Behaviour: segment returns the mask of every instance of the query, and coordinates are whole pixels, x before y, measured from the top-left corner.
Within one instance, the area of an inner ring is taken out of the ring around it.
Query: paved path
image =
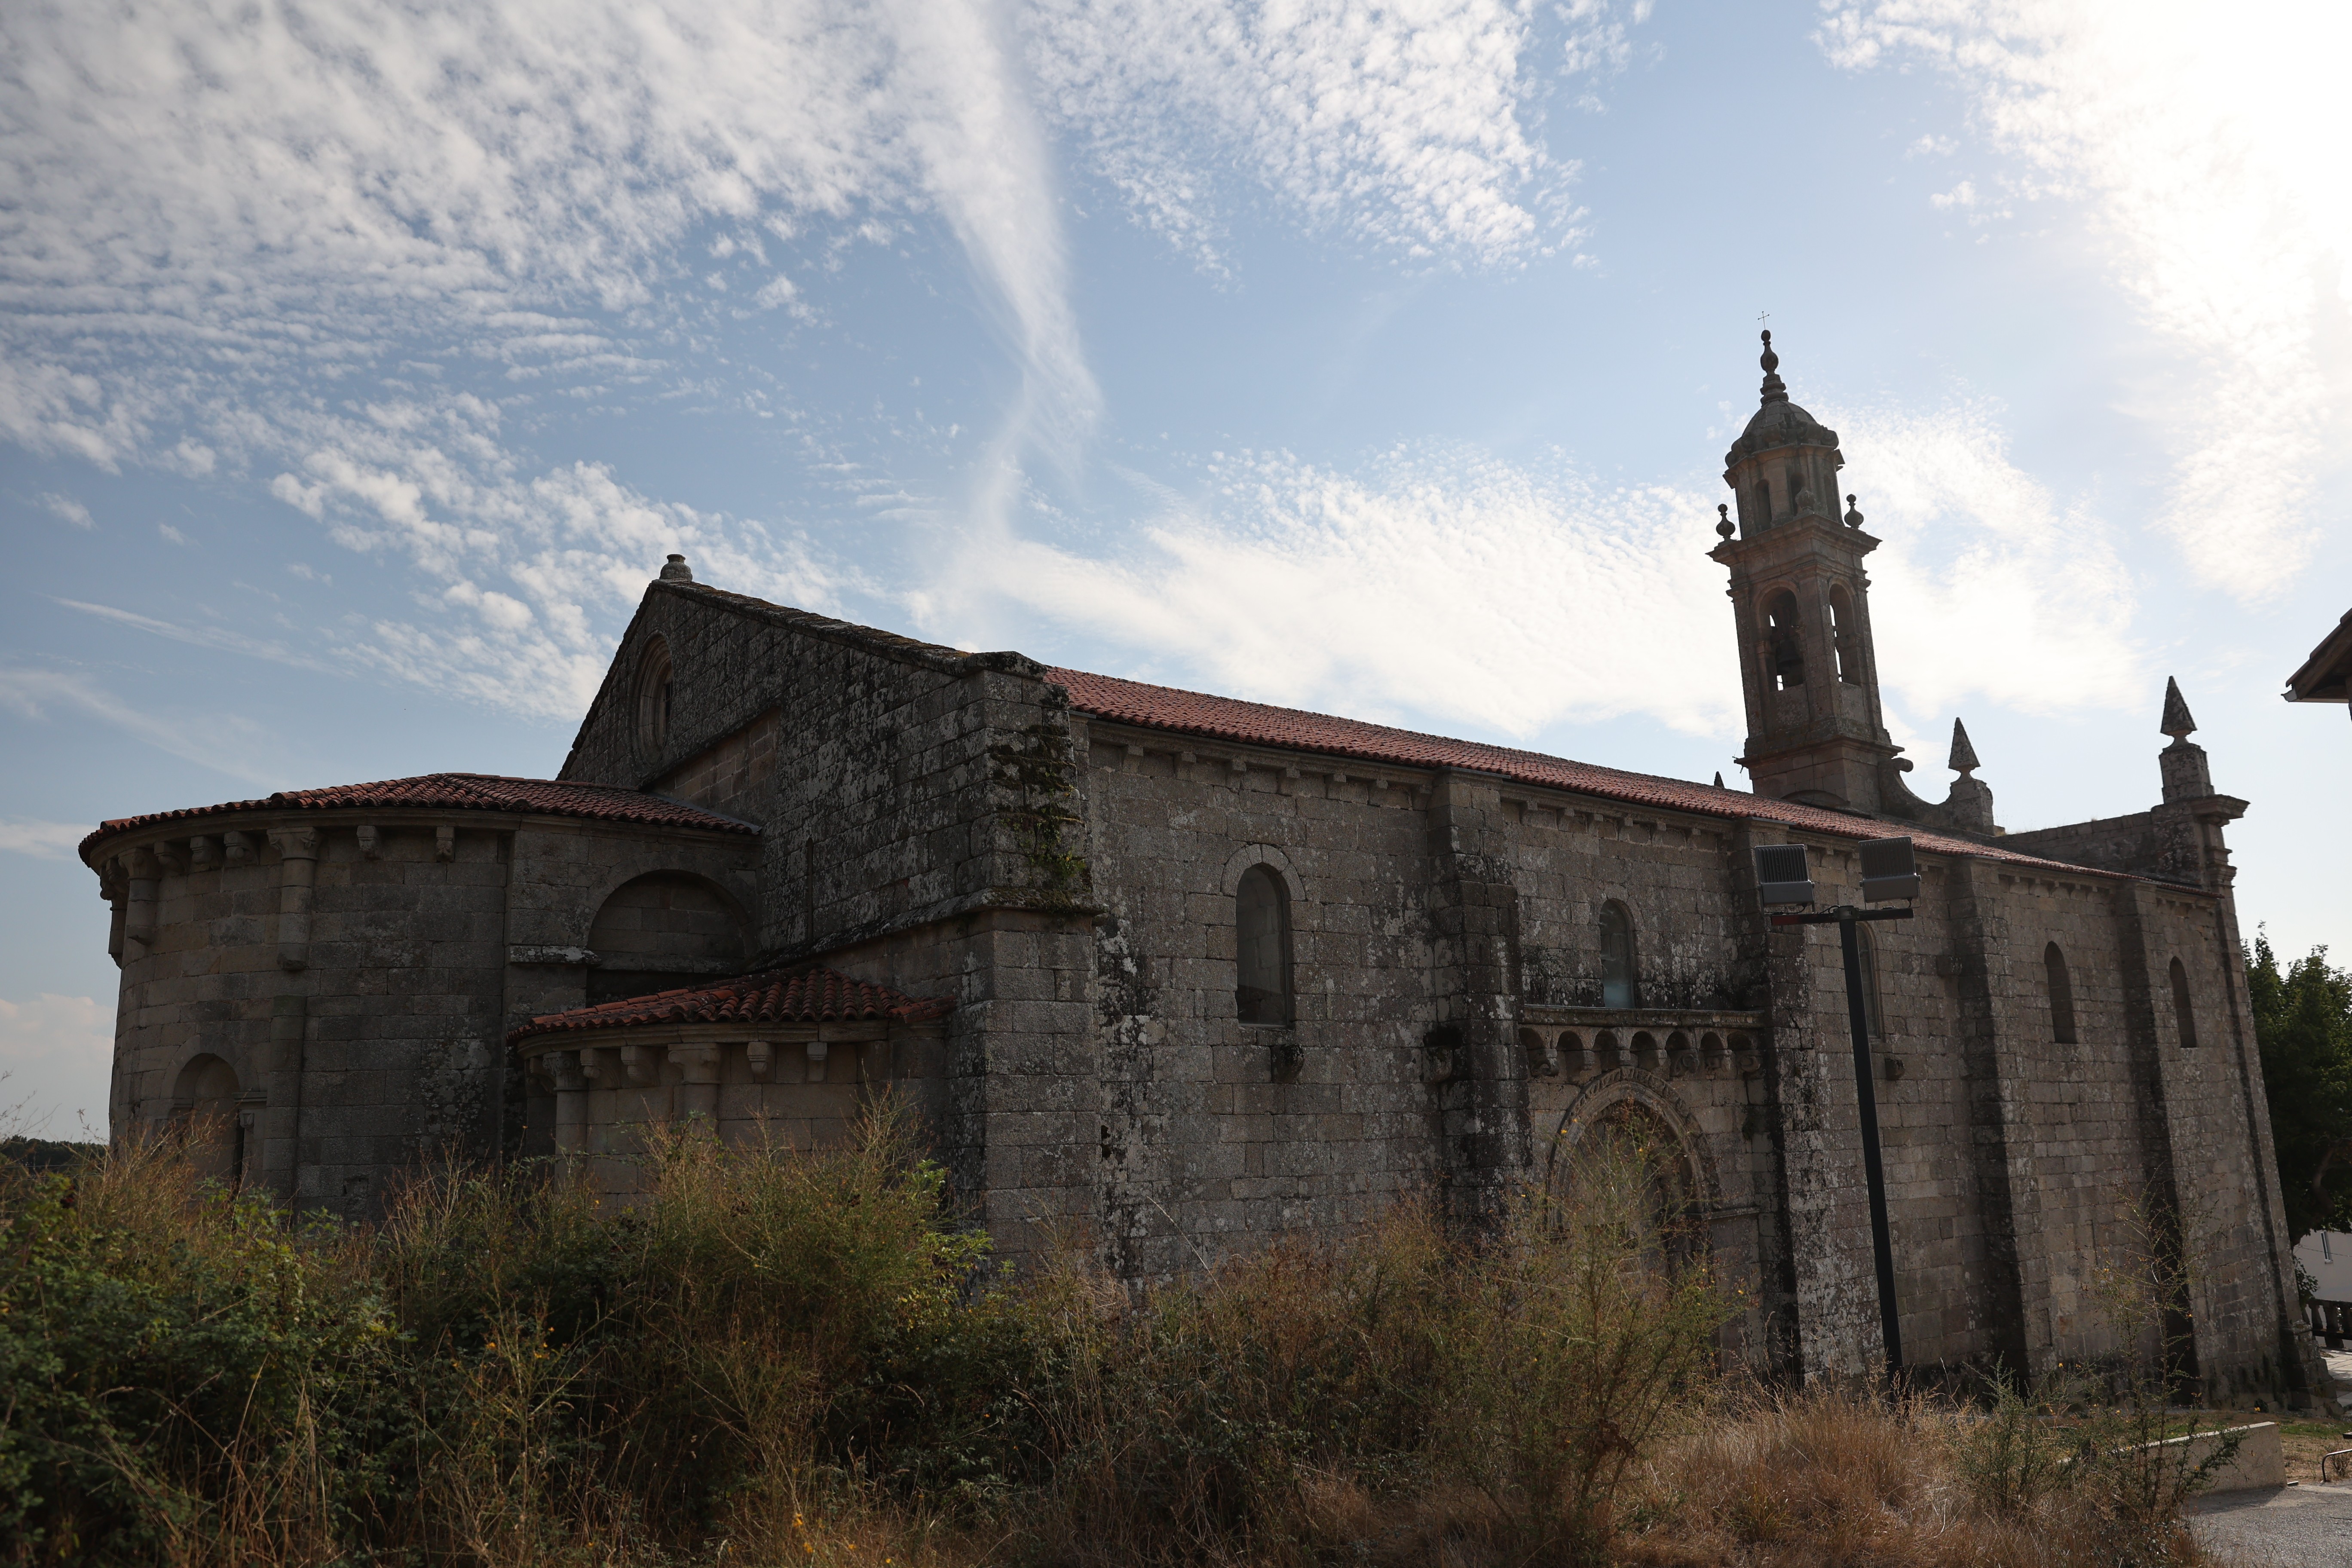
[[[2352,1568],[2352,1485],[2305,1485],[2229,1493],[2197,1499],[2190,1507],[2192,1527],[2201,1542],[2244,1568]]]

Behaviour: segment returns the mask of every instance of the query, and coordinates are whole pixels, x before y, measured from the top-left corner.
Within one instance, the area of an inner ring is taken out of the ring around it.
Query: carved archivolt
[[[1243,875],[1253,866],[1264,865],[1275,871],[1282,879],[1289,898],[1295,904],[1305,900],[1304,883],[1287,855],[1279,847],[1265,844],[1249,844],[1234,851],[1226,863],[1222,879],[1222,890],[1229,896],[1236,893]]]
[[[1717,1168],[1703,1129],[1681,1097],[1665,1079],[1641,1068],[1627,1067],[1602,1073],[1586,1083],[1564,1113],[1542,1156],[1543,1181],[1549,1187],[1563,1165],[1562,1153],[1571,1151],[1592,1128],[1605,1125],[1630,1106],[1645,1112],[1675,1140],[1684,1165],[1696,1187],[1695,1195],[1701,1208],[1715,1209],[1723,1203]]]

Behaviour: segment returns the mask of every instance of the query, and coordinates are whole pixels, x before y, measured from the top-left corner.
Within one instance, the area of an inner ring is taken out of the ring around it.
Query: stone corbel
[[[625,1045],[619,1048],[620,1064],[628,1082],[637,1087],[652,1087],[659,1081],[658,1065],[653,1048]]]
[[[190,857],[187,844],[183,840],[169,839],[160,841],[154,846],[153,852],[164,873],[170,875],[184,875],[189,868]]]
[[[383,835],[378,827],[373,825],[360,825],[356,830],[357,842],[362,858],[369,860],[380,859],[383,853]]]
[[[442,862],[453,861],[455,856],[457,829],[452,826],[443,825],[436,828],[436,860]]]
[[[226,863],[232,866],[247,864],[254,858],[255,851],[251,837],[240,831],[229,831],[221,836]]]
[[[281,856],[279,883],[278,964],[290,973],[307,969],[316,864],[320,846],[320,836],[317,828],[277,829],[268,836]]]
[[[681,1080],[677,1089],[675,1105],[677,1121],[686,1121],[698,1118],[715,1125],[718,1110],[719,1048],[714,1044],[671,1046],[667,1056],[670,1064],[680,1068]]]
[[[216,868],[222,862],[220,840],[215,836],[195,836],[189,840],[191,868],[200,869]]]
[[[827,1042],[820,1039],[807,1042],[805,1047],[807,1066],[804,1081],[820,1082],[825,1080],[829,1047]]]
[[[752,1040],[746,1044],[747,1061],[754,1081],[764,1083],[771,1081],[775,1059],[774,1049],[771,1043],[763,1040]]]

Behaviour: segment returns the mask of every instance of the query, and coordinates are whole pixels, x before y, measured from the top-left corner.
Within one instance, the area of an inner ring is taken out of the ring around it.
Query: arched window
[[[1768,643],[1768,683],[1773,690],[1785,690],[1804,685],[1803,652],[1800,635],[1798,605],[1793,594],[1784,590],[1772,595],[1765,605]]]
[[[1838,680],[1845,684],[1861,684],[1864,679],[1861,668],[1860,642],[1851,597],[1843,584],[1833,584],[1829,595],[1832,639]]]
[[[1855,925],[1859,961],[1859,969],[1867,1036],[1873,1041],[1882,1039],[1885,1034],[1875,957],[1874,940],[1869,926],[1858,921]]]
[[[1628,910],[1613,900],[1604,904],[1600,914],[1602,989],[1602,1005],[1612,1008],[1632,1008],[1640,1005],[1633,927]]]
[[[2177,957],[2170,962],[2169,975],[2179,1042],[2184,1047],[2195,1047],[2198,1044],[2190,990],[2188,976],[2182,962]]]
[[[182,1068],[174,1086],[174,1112],[183,1118],[192,1160],[201,1173],[236,1186],[242,1185],[247,1153],[245,1130],[238,1105],[240,1084],[232,1066],[217,1055],[200,1055]]]
[[[694,977],[738,973],[747,956],[749,922],[731,897],[711,882],[686,873],[656,872],[635,879],[614,891],[602,905],[588,932],[586,946],[598,956],[599,966],[588,971],[587,1000],[593,1004],[647,994],[683,984]]]
[[[1242,1024],[1284,1026],[1292,1022],[1290,927],[1286,891],[1278,874],[1265,865],[1252,867],[1242,874],[1236,891],[1236,1007]]]
[[[659,758],[667,747],[671,719],[674,668],[665,639],[653,637],[640,658],[636,689],[636,737],[640,752],[647,758]]]
[[[2044,957],[2053,1040],[2060,1044],[2075,1044],[2077,1039],[2071,981],[2066,963],[2058,944],[2053,942],[2045,946]]]

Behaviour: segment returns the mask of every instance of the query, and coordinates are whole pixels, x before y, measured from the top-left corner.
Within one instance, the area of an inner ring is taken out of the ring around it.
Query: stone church
[[[699,584],[677,555],[650,584],[556,779],[436,773],[107,821],[80,847],[110,906],[121,987],[111,1107],[116,1130],[185,1122],[224,1175],[356,1215],[424,1157],[570,1152],[618,1190],[647,1126],[703,1119],[724,1135],[823,1142],[878,1093],[910,1103],[965,1200],[1015,1258],[1048,1226],[1084,1226],[1121,1275],[1151,1279],[1287,1232],[1343,1232],[1404,1194],[1435,1191],[1461,1213],[1488,1211],[1592,1126],[1635,1118],[1670,1154],[1725,1276],[1750,1292],[1727,1346],[1796,1376],[1874,1365],[1880,1333],[1843,968],[1835,929],[1770,927],[1752,872],[1756,846],[1805,844],[1824,904],[1855,900],[1861,842],[1910,834],[1925,880],[1914,918],[1868,928],[1865,989],[1907,1361],[2040,1366],[2111,1350],[2093,1274],[2134,1246],[2136,1212],[2179,1215],[2199,1264],[2186,1322],[2209,1396],[2302,1397],[2318,1373],[2298,1310],[2242,975],[2224,828],[2247,805],[2215,790],[2179,691],[2165,693],[2149,810],[2031,832],[2004,832],[1957,723],[1946,798],[1923,799],[1884,722],[1864,562],[1878,542],[1841,489],[1839,437],[1790,401],[1766,336],[1760,407],[1727,456],[1718,542],[1746,704],[1748,793],[930,645]]]

